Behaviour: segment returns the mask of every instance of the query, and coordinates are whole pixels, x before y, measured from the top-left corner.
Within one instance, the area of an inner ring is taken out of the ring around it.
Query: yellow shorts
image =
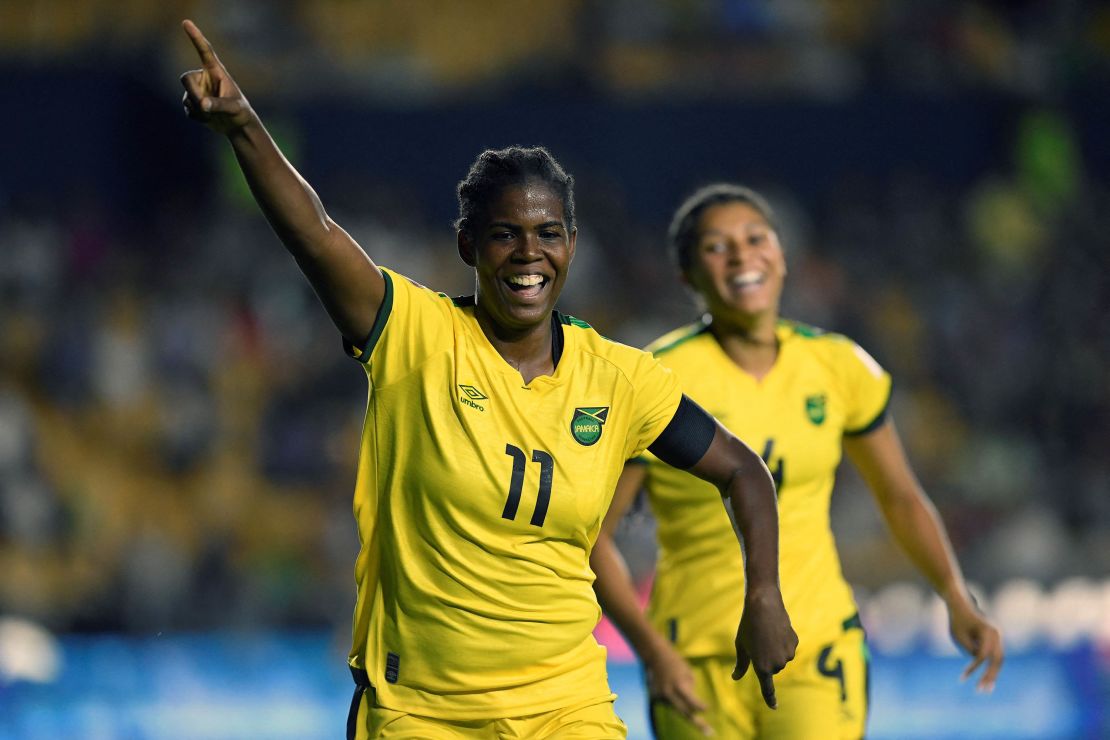
[[[348,740],[365,740],[371,738],[403,738],[425,740],[509,740],[514,738],[564,740],[624,740],[628,734],[625,725],[616,715],[612,701],[570,707],[523,717],[488,720],[454,721],[408,714],[378,706],[375,702],[373,689],[357,690],[348,721]]]
[[[740,681],[733,681],[731,675],[735,662],[733,658],[703,658],[691,660],[698,695],[709,708],[702,714],[715,731],[715,737],[736,740],[755,738],[763,740],[797,740],[837,738],[857,740],[864,736],[868,709],[869,681],[869,656],[858,616],[845,621],[845,630],[838,639],[813,651],[798,654],[774,679],[778,710],[770,710],[763,701],[758,680],[750,669]],[[704,737],[695,726],[664,702],[653,701],[650,709],[653,732],[657,740],[684,740]]]

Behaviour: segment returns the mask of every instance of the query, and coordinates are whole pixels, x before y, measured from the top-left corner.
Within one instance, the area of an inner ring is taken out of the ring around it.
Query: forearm
[[[744,466],[737,470],[721,490],[732,509],[733,521],[744,550],[745,579],[749,595],[762,588],[770,586],[778,591],[778,522],[777,503],[773,479],[760,458],[752,452]]]
[[[968,592],[960,567],[936,508],[922,490],[915,486],[914,490],[882,498],[881,510],[890,530],[898,544],[940,597],[950,604],[956,599],[968,600]]]
[[[598,600],[606,614],[626,638],[642,661],[649,662],[657,650],[658,644],[666,640],[650,623],[641,609],[637,593],[623,557],[613,541],[605,536],[600,536],[592,552],[590,562],[596,576],[594,587]]]
[[[938,513],[924,492],[915,486],[915,490],[905,492],[900,495],[885,497],[887,503],[882,506],[882,513],[897,543],[936,591],[950,605],[954,599],[967,600],[968,594],[962,573]]]
[[[749,597],[754,592],[769,586],[778,597],[778,517],[776,491],[773,479],[764,462],[754,450],[717,423],[711,421],[714,428],[712,441],[708,450],[688,471],[715,485],[729,506],[736,533],[744,552],[744,566]],[[696,411],[704,414],[700,407]]]
[[[772,677],[795,655],[797,640],[784,606],[778,580],[778,516],[774,482],[765,464],[753,450],[717,423],[713,444],[690,471],[716,485],[730,508],[737,535],[743,548],[746,583],[742,618],[736,636],[737,661],[732,678],[739,679],[751,664],[756,673],[765,702],[772,708],[777,707]]]
[[[917,568],[950,606],[970,603],[965,583],[940,517],[910,467],[893,422],[892,419],[878,429],[862,437],[845,437],[844,449],[867,483],[895,540]]]
[[[369,258],[347,233],[329,218],[317,194],[284,157],[257,117],[252,113],[250,123],[228,136],[252,193],[271,226],[298,264],[340,332],[353,344],[359,345],[369,333],[384,290],[381,276]]]
[[[256,114],[251,113],[251,123],[227,135],[255,200],[278,236],[298,261],[316,256],[325,249],[335,225],[330,219],[316,193],[285,158]]]
[[[189,117],[228,137],[251,191],[274,230],[296,260],[344,337],[357,347],[368,335],[386,293],[385,278],[356,242],[329,218],[315,192],[284,157],[203,34],[191,21],[185,20],[182,26],[198,53],[203,69],[188,71],[180,77],[185,90],[183,106]]]

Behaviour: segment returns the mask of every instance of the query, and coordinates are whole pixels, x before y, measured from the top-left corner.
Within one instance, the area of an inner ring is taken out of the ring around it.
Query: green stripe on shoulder
[[[780,330],[805,339],[811,339],[830,340],[834,342],[852,342],[847,336],[797,321],[785,319],[779,319],[778,326]]]
[[[779,326],[790,331],[794,334],[801,337],[809,339],[828,336],[830,334],[823,329],[797,321],[785,319],[780,319]]]
[[[563,325],[572,326],[584,329],[592,329],[592,327],[589,323],[570,315],[559,313],[559,320]]]
[[[668,333],[651,343],[645,348],[647,352],[657,356],[671,351],[688,341],[708,332],[710,326],[706,321],[701,320]]]
[[[437,293],[440,297],[451,301],[454,307],[459,308],[475,307],[475,296],[471,295],[451,297],[444,293]]]

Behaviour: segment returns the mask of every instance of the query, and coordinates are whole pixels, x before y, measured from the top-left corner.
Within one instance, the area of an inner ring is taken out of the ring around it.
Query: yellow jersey
[[[472,300],[451,300],[384,268],[386,297],[365,347],[348,349],[363,365],[370,384],[353,505],[362,547],[356,565],[357,597],[350,665],[366,671],[381,706],[413,714],[459,720],[523,716],[612,697],[606,678],[605,651],[591,635],[601,613],[593,591],[589,556],[624,462],[649,446],[672,419],[682,397],[676,377],[648,353],[603,338],[582,321],[554,313],[552,326],[563,345],[554,373],[528,382],[495,351],[476,321]]]
[[[828,643],[840,634],[843,622],[856,611],[849,585],[844,580],[829,521],[829,509],[835,474],[842,455],[842,436],[867,432],[883,421],[891,390],[891,377],[863,350],[848,338],[784,320],[775,328],[780,350],[773,368],[759,381],[730,360],[704,321],[668,333],[647,348],[679,376],[684,392],[756,451],[761,453],[777,483],[780,530],[780,581],[785,605],[799,638],[799,653]],[[734,656],[735,631],[742,611],[744,584],[741,552],[716,488],[649,455],[646,485],[658,528],[659,558],[647,614],[655,626],[687,657]]]

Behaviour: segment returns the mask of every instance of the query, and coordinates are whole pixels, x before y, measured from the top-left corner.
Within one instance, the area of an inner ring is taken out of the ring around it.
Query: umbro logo
[[[488,397],[473,385],[459,384],[459,388],[461,389],[463,394],[459,397],[459,401],[463,404],[481,411],[485,410],[484,406],[478,402],[488,400]]]

